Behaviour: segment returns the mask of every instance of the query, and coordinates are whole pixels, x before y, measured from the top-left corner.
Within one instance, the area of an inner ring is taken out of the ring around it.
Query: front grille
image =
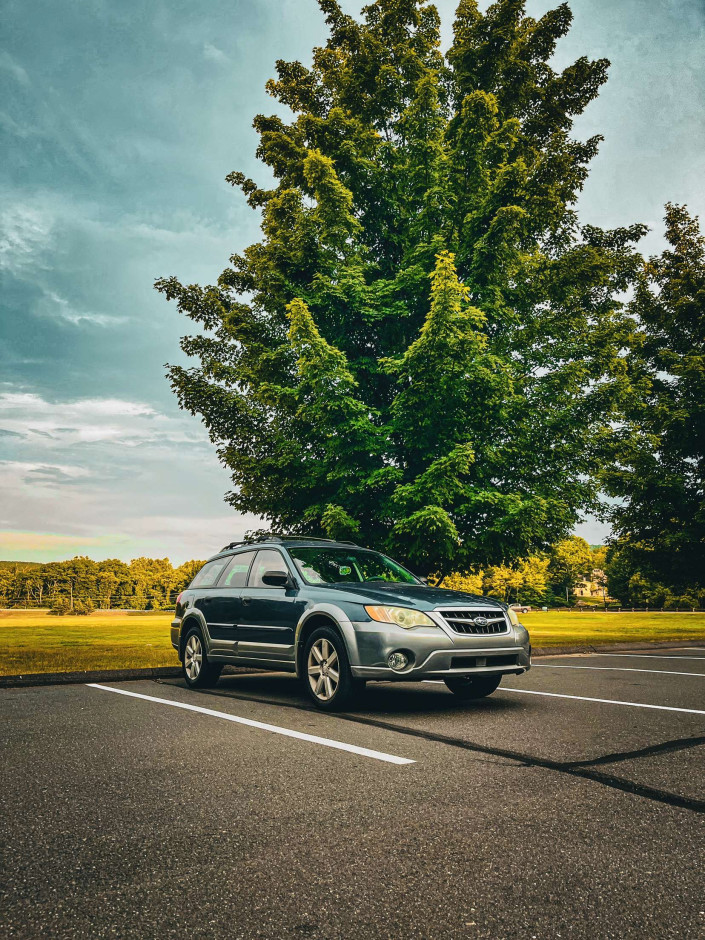
[[[509,633],[509,624],[502,611],[494,610],[470,609],[459,609],[457,610],[443,610],[439,612],[442,617],[451,629],[456,633],[466,635],[492,635]]]

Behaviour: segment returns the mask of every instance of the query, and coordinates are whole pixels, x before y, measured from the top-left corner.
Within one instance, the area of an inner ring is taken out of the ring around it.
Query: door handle
[[[248,597],[244,597],[243,596],[242,601],[243,606],[246,606],[250,604],[252,599]]]

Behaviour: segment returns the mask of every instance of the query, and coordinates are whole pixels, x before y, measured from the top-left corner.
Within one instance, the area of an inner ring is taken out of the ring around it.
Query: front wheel
[[[206,652],[202,634],[198,627],[192,627],[188,633],[185,641],[182,668],[182,673],[186,683],[191,688],[205,688],[215,685],[221,673],[223,666],[209,661]]]
[[[306,643],[304,658],[305,668],[304,682],[309,695],[317,706],[324,710],[333,710],[345,707],[364,686],[364,682],[360,683],[356,682],[352,675],[344,642],[336,631],[327,627],[321,627],[313,632]]]
[[[479,699],[490,695],[497,689],[501,681],[501,675],[487,675],[470,677],[462,676],[455,676],[447,678],[444,681],[449,690],[460,699],[467,700]]]

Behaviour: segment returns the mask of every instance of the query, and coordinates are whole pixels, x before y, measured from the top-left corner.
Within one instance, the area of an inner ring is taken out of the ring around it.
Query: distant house
[[[573,590],[573,594],[578,597],[601,598],[607,600],[611,599],[606,592],[606,577],[604,571],[600,569],[593,569],[590,576],[590,579],[578,582]]]

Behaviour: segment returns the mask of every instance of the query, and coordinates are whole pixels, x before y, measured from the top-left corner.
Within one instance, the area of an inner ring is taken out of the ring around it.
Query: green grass
[[[44,611],[13,611],[0,611],[0,675],[144,667],[178,666],[178,659],[171,645],[169,629],[172,614],[161,612],[135,613],[100,611],[87,616],[53,616]]]
[[[135,613],[102,611],[83,617],[54,617],[43,611],[0,611],[0,675],[144,667],[174,666],[179,663],[170,643],[169,626],[172,614],[163,612]],[[605,644],[619,642],[694,641],[705,645],[705,614],[588,612],[532,612],[521,617],[530,630],[534,647]]]
[[[593,645],[627,642],[658,642],[687,640],[705,642],[705,613],[616,612],[595,610],[582,612],[572,611],[533,611],[520,617],[530,633],[533,647],[543,647],[586,644]]]

